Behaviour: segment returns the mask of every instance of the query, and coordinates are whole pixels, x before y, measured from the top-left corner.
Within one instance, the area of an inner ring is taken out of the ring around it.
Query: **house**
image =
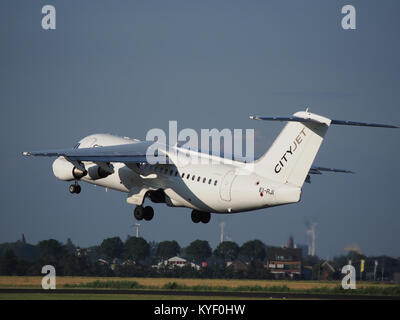
[[[100,264],[109,266],[111,264],[109,262],[104,259],[97,259],[96,263],[97,262],[100,263]]]
[[[334,267],[327,261],[326,261],[321,264],[321,279],[328,280],[329,280],[333,279],[336,271]]]
[[[170,268],[179,267],[189,266],[196,269],[196,270],[200,270],[201,267],[200,266],[185,259],[177,256],[171,258],[170,259],[164,260],[160,262],[155,266],[152,267],[158,268],[157,269],[162,267],[165,266]]]
[[[302,270],[302,248],[274,247],[266,247],[266,259],[264,267],[270,272],[275,275],[276,278],[300,278]]]
[[[81,257],[88,256],[90,254],[92,250],[89,248],[83,249],[85,248],[76,247],[75,252],[76,256]]]
[[[312,266],[303,266],[302,271],[302,279],[305,280],[312,280],[313,268]]]
[[[231,267],[236,272],[243,271],[241,272],[246,272],[248,268],[247,264],[242,261],[238,259],[237,259],[233,261],[229,261],[226,263],[226,267]]]

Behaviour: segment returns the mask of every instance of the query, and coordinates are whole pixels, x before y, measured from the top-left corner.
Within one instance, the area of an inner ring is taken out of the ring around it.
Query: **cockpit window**
[[[78,149],[80,145],[80,143],[78,143],[72,148],[74,149]]]

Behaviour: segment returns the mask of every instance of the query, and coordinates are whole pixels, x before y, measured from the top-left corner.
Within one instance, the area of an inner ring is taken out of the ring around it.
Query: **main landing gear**
[[[134,216],[137,220],[141,220],[143,219],[147,221],[153,220],[152,219],[154,215],[154,209],[150,206],[142,207],[144,206],[136,206],[134,210]]]
[[[209,222],[211,218],[211,214],[208,212],[203,212],[195,210],[193,210],[191,214],[191,218],[194,223],[198,223],[200,222],[205,223],[205,224]]]
[[[77,184],[79,183],[75,182],[75,184],[70,185],[69,188],[69,192],[72,194],[79,194],[81,191],[81,186]]]

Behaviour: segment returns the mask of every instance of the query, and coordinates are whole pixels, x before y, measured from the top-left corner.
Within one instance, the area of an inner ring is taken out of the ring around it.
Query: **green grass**
[[[57,277],[57,288],[119,289],[132,290],[163,290],[180,291],[184,290],[196,292],[250,292],[273,293],[289,293],[320,294],[361,295],[388,296],[400,296],[400,285],[381,283],[358,282],[356,290],[345,290],[341,288],[340,281],[290,281],[272,280],[268,281],[258,280],[195,279],[153,278],[116,278],[84,277]],[[0,288],[41,288],[41,277],[30,277],[26,276],[20,277],[4,276],[0,278]]]
[[[148,288],[154,289],[157,287],[148,286],[141,285],[136,281],[101,281],[97,280],[95,281],[86,283],[78,284],[66,284],[62,287],[67,288],[82,288],[115,289],[150,289]]]
[[[355,295],[373,295],[396,296],[400,296],[400,286],[396,285],[383,287],[379,286],[364,286],[354,290],[344,290],[341,286],[329,287],[323,287],[308,289],[296,289],[290,288],[285,285],[277,286],[239,286],[233,287],[223,286],[195,285],[191,286],[180,284],[176,282],[168,282],[161,287],[161,289],[168,290],[182,290],[199,292],[200,291],[211,291],[244,292],[253,292],[276,293],[295,293],[318,294],[332,294]],[[155,290],[160,289],[160,287],[148,285],[142,285],[135,281],[97,281],[79,284],[68,284],[64,285],[64,288],[83,288],[106,289],[136,289]]]

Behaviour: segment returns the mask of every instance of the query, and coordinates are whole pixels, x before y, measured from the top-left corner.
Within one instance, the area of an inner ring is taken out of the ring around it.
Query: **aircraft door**
[[[220,189],[220,198],[225,201],[231,201],[231,187],[234,180],[236,176],[234,171],[233,170],[226,173],[221,182]]]

